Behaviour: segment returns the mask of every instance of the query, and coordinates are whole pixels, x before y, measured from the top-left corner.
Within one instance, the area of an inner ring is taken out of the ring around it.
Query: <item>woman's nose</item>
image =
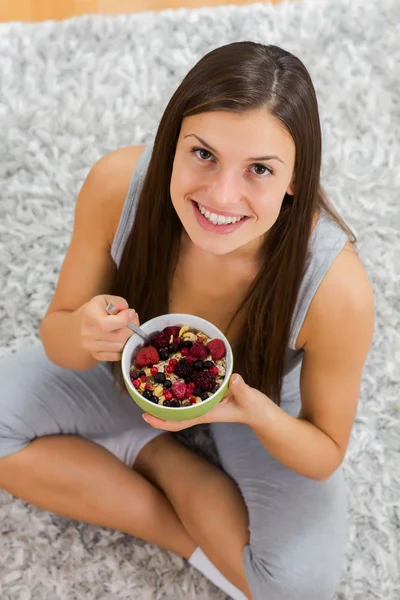
[[[237,176],[225,172],[224,174],[220,173],[214,176],[214,178],[209,188],[209,196],[212,201],[215,208],[230,206],[232,208],[240,201],[243,195],[241,187],[241,183]]]

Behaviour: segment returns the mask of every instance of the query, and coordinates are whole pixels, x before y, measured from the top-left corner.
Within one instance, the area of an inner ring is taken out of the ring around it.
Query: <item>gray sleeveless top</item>
[[[287,353],[286,374],[293,370],[301,361],[303,351],[295,348],[297,338],[313,297],[322,280],[336,257],[343,248],[349,238],[336,223],[325,215],[321,215],[310,238],[310,255],[300,288],[293,317],[288,349]],[[146,147],[139,160],[133,174],[125,203],[121,215],[118,227],[111,248],[111,256],[117,266],[119,266],[123,251],[133,224],[136,205],[151,156],[153,145],[151,144]]]

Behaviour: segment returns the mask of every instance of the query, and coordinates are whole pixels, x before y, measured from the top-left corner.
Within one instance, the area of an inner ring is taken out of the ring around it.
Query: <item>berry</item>
[[[170,373],[174,373],[175,369],[175,366],[173,365],[168,365],[166,368],[166,372]]]
[[[210,372],[216,375],[218,375],[219,371],[217,366],[214,366],[210,368],[209,371]]]
[[[193,369],[191,365],[187,363],[183,364],[182,363],[178,363],[175,367],[175,374],[182,379],[191,378],[193,371]]]
[[[149,390],[145,390],[142,395],[145,398],[149,400],[152,400],[154,397],[153,393]]]
[[[146,375],[144,375],[140,377],[140,379],[142,382],[146,382],[147,378]]]
[[[137,372],[133,371],[131,372],[130,373],[130,377],[132,381],[135,380],[137,380],[139,376]]]
[[[151,369],[151,373],[152,375],[156,375],[158,372],[158,368],[156,367],[152,367]]]
[[[216,381],[214,374],[208,371],[203,371],[201,372],[195,372],[193,375],[193,379],[197,386],[201,388],[203,391],[207,391],[212,390],[215,385]]]
[[[203,401],[208,399],[209,397],[207,392],[204,393],[200,396]]]
[[[180,407],[180,403],[179,400],[171,400],[170,406],[173,407]]]
[[[174,366],[178,364],[178,360],[174,358],[173,358],[169,360],[169,365],[173,365]]]
[[[152,346],[148,346],[143,348],[137,353],[135,361],[138,368],[141,368],[150,364],[152,365],[159,362],[160,358],[158,352],[156,348]]]
[[[159,351],[159,355],[161,360],[168,360],[169,355],[169,351],[168,348],[164,348]]]
[[[214,363],[213,362],[208,360],[209,361],[205,361],[203,366],[205,367],[203,368],[209,369],[214,366]]]
[[[158,372],[154,375],[154,380],[158,383],[164,383],[166,378],[164,373]]]
[[[213,360],[219,360],[226,356],[226,350],[225,345],[221,339],[212,339],[212,340],[208,342],[207,347],[208,350],[211,355]]]
[[[193,356],[189,355],[186,358],[186,362],[191,365],[195,362],[195,358]]]
[[[199,360],[196,360],[193,365],[195,369],[199,371],[204,369],[203,361]]]
[[[195,396],[201,396],[202,392],[202,389],[198,387],[196,387],[193,392]]]
[[[182,343],[182,339],[178,336],[173,338],[173,343],[178,345],[178,346]]]
[[[187,348],[191,348],[191,347],[193,344],[193,342],[189,340],[187,340],[183,342],[183,346]]]
[[[192,404],[196,403],[196,397],[194,396],[192,396],[189,398]]]
[[[195,357],[199,359],[203,359],[207,357],[208,355],[208,351],[204,344],[201,342],[195,342],[191,348],[190,349],[190,354]]]
[[[144,373],[146,372],[142,370],[139,372],[139,376],[141,377],[147,375]]]
[[[169,353],[176,353],[178,351],[179,347],[179,345],[175,343],[172,343],[169,347]]]
[[[170,401],[168,400],[164,400],[163,402],[163,406],[165,406],[170,407],[171,405]]]
[[[172,387],[172,382],[168,379],[166,379],[164,383],[164,388],[167,389],[168,389]]]
[[[172,334],[175,338],[176,337],[179,335],[180,327],[178,326],[167,326],[169,327],[165,327],[163,331],[164,332],[170,337]]]
[[[154,338],[152,342],[154,347],[158,349],[162,349],[168,346],[170,337],[165,331],[158,333]]]
[[[151,384],[147,383],[146,382],[145,389],[146,390],[151,390],[152,388]]]
[[[167,391],[167,392],[164,393],[164,395],[166,399],[167,401],[168,399],[168,401],[172,399],[173,397],[172,393]]]
[[[138,388],[140,386],[141,382],[140,383],[139,379],[135,379],[134,381],[133,379],[133,385],[136,387],[134,388]]]
[[[179,400],[184,399],[187,388],[186,384],[183,382],[179,382],[179,381],[173,383],[171,390],[175,398]]]
[[[185,394],[185,398],[188,399],[192,396],[192,391],[189,389],[188,389]]]
[[[188,356],[190,353],[189,348],[188,348],[184,346],[181,350],[182,357],[183,356]]]
[[[196,384],[192,381],[188,383],[188,388],[190,388],[194,389],[196,386]]]

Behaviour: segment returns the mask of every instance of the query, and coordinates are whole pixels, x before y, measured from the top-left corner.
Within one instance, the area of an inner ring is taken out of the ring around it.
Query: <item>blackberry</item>
[[[160,332],[154,337],[152,346],[153,345],[156,349],[162,349],[167,347],[169,343],[170,336],[165,332]]]
[[[203,362],[202,360],[196,360],[193,365],[195,369],[196,370],[201,371],[199,370],[203,370],[204,367]]]
[[[201,397],[201,396],[203,392],[201,388],[197,387],[194,390],[193,395],[196,396]]]
[[[203,371],[199,372],[195,372],[193,375],[193,380],[202,390],[207,391],[211,391],[214,387],[216,382],[216,378],[214,374],[208,371]]]
[[[160,359],[164,361],[169,359],[169,352],[168,348],[163,348],[159,350],[159,355]]]
[[[170,401],[170,406],[173,407],[180,407],[180,403],[179,400],[174,399]]]
[[[208,369],[214,366],[214,363],[211,361],[208,360],[203,363],[204,364],[204,368]]]
[[[183,363],[179,362],[175,367],[175,371],[174,372],[177,377],[184,379],[191,378],[191,377],[193,373],[193,368],[190,364],[186,363],[187,362]]]
[[[188,340],[183,342],[183,347],[191,348],[191,347],[193,344],[193,342],[192,342]]]
[[[164,383],[164,385],[163,383],[165,389],[170,389],[172,386],[172,382],[168,379],[166,379]]]
[[[154,380],[158,383],[164,383],[166,377],[164,373],[159,372],[154,375]]]

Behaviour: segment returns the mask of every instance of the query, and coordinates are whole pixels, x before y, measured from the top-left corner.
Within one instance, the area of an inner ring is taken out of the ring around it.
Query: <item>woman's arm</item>
[[[40,323],[40,335],[47,357],[57,365],[67,369],[86,370],[91,368],[99,362],[83,347],[80,332],[82,311],[85,304],[95,296],[107,292],[111,287],[116,270],[110,251],[134,169],[144,148],[131,146],[112,151],[97,161],[90,170],[78,195],[74,215],[74,227],[70,244],[62,265],[53,297],[45,315]]]
[[[355,252],[346,247],[334,262],[314,296],[300,336],[304,341],[304,356],[301,374],[301,410],[297,418],[288,414],[271,402],[253,402],[247,421],[267,450],[278,460],[293,470],[307,477],[320,481],[328,479],[344,459],[357,409],[362,370],[372,341],[374,324],[374,304],[372,290],[362,265]]]

